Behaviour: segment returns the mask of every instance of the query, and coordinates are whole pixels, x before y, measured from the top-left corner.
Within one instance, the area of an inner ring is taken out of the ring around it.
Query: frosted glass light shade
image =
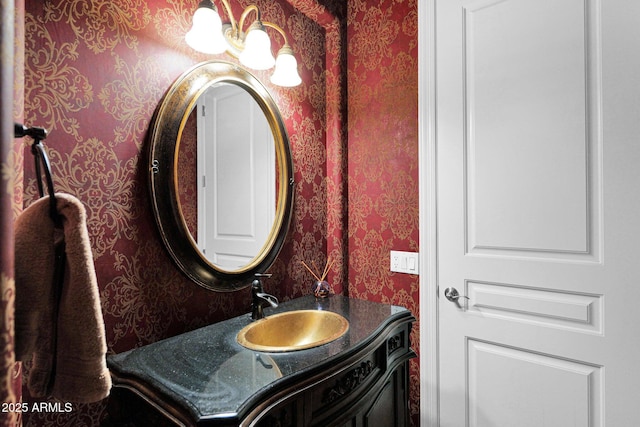
[[[265,70],[274,66],[275,60],[271,52],[271,42],[264,28],[260,22],[256,21],[250,27],[245,38],[244,45],[244,49],[239,57],[240,62],[247,67],[257,70]]]
[[[276,59],[274,72],[270,79],[272,83],[279,86],[290,87],[298,86],[302,81],[297,69],[297,61],[293,54],[292,49],[288,46],[284,46],[279,51]]]
[[[217,54],[222,53],[229,47],[222,33],[222,24],[221,19],[217,12],[213,7],[203,6],[203,1],[194,14],[192,27],[185,37],[187,44],[199,52],[210,54]]]

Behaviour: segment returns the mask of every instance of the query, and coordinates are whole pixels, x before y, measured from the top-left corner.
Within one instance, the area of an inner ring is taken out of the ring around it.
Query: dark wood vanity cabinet
[[[344,368],[325,376],[321,374],[316,378],[301,382],[298,386],[291,387],[283,398],[283,402],[268,410],[261,404],[256,411],[264,413],[256,415],[255,425],[262,427],[326,426],[355,427],[365,426],[386,427],[401,427],[409,425],[408,397],[408,361],[414,354],[408,347],[408,334],[411,326],[400,329],[382,345],[374,351],[354,357],[349,365]],[[407,345],[396,346],[401,341]]]
[[[395,310],[383,320],[378,320],[377,327],[370,323],[370,332],[366,337],[358,324],[361,315],[366,317],[366,310],[353,310],[341,313],[349,319],[351,331],[342,338],[345,342],[329,343],[321,348],[292,352],[287,355],[269,355],[269,362],[280,366],[283,375],[272,383],[262,386],[247,398],[238,399],[235,411],[209,414],[189,409],[190,402],[183,401],[162,392],[161,388],[123,370],[121,365],[111,363],[114,385],[104,426],[176,426],[239,426],[284,427],[300,426],[399,427],[409,425],[408,395],[409,391],[409,360],[416,356],[410,347],[410,334],[414,317],[405,309]],[[287,373],[290,360],[295,366],[296,358],[305,359],[304,363]],[[349,301],[349,307],[360,306],[360,302]]]
[[[360,399],[354,407],[344,409],[347,414],[344,420],[337,423],[336,425],[347,427],[364,426],[400,427],[409,425],[408,398],[407,388],[408,386],[408,370],[406,365],[402,365],[395,369],[387,379],[379,383],[380,387],[373,388]],[[322,423],[314,425],[324,425]]]

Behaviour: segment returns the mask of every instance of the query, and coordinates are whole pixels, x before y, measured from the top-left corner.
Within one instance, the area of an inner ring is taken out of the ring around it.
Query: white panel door
[[[198,203],[198,246],[210,261],[225,270],[236,270],[248,264],[259,252],[269,236],[275,219],[276,193],[275,175],[276,171],[275,148],[272,133],[266,118],[259,105],[247,91],[235,84],[215,85],[199,98],[198,131],[198,180],[199,184]]]
[[[640,139],[640,2],[633,0],[435,0],[435,115],[438,311],[440,425],[448,427],[628,427],[640,425],[640,331]],[[445,298],[445,288],[455,288],[461,296],[456,302]]]

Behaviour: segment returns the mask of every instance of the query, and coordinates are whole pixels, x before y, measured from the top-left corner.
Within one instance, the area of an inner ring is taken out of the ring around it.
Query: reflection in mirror
[[[232,271],[246,266],[257,256],[268,237],[275,219],[277,187],[274,138],[266,118],[258,103],[246,90],[232,83],[220,82],[210,87],[199,97],[183,131],[179,152],[178,190],[183,216],[190,233],[205,258],[221,269]]]

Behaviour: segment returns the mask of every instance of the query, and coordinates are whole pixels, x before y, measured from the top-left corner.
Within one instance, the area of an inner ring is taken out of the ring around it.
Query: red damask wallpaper
[[[419,319],[419,276],[389,272],[390,250],[419,251],[418,130],[418,91],[417,0],[356,0],[348,2],[348,174],[349,296],[400,305],[409,309]],[[415,358],[411,362],[411,411],[414,416],[414,424],[418,426],[419,400],[419,362]],[[411,337],[414,350],[419,352],[419,320]]]
[[[119,352],[249,311],[249,292],[211,293],[189,282],[172,263],[163,248],[152,217],[146,182],[146,132],[155,107],[173,80],[191,65],[212,57],[193,53],[183,41],[198,1],[162,0],[26,0],[23,19],[15,21],[24,31],[24,106],[22,113],[26,124],[46,127],[51,133],[46,141],[57,189],[76,195],[86,205],[110,353]],[[336,262],[328,278],[335,290],[356,297],[404,305],[418,315],[418,277],[388,273],[389,249],[418,250],[417,114],[417,0],[280,0],[257,0],[265,18],[283,25],[298,59],[303,84],[291,90],[270,86],[267,72],[255,74],[270,89],[283,114],[290,137],[295,166],[296,194],[295,212],[287,242],[271,271],[275,276],[264,286],[282,300],[309,294],[312,279],[300,263],[303,259],[323,266],[329,254]],[[75,406],[71,413],[24,414],[26,426],[97,426],[104,411],[104,403]],[[22,168],[20,152],[11,157],[21,161],[0,159],[13,170],[13,185],[28,206],[38,196],[28,151]],[[416,359],[411,368],[411,408],[415,425],[418,420],[419,367]],[[238,12],[250,1],[231,1]],[[419,348],[417,326],[412,336],[414,350]],[[14,202],[13,212],[19,212],[20,203]],[[25,388],[22,399],[31,400]]]

